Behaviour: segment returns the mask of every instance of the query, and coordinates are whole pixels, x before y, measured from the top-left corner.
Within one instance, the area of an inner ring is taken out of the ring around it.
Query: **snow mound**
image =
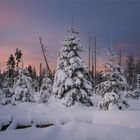
[[[14,107],[10,105],[0,107],[0,124],[8,124],[11,120],[12,122],[6,131],[0,131],[0,140],[58,140],[139,140],[140,136],[140,120],[139,118],[140,114],[140,110],[110,111],[102,111],[96,110],[92,107],[72,107],[68,108],[64,106],[60,106],[57,104],[47,105],[49,104],[22,103]],[[133,100],[134,107],[135,105]]]

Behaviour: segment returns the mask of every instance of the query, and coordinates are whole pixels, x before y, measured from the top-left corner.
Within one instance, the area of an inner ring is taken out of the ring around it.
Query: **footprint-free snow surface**
[[[132,110],[128,111],[98,111],[93,108],[85,107],[76,107],[68,108],[57,105],[34,104],[28,103],[23,103],[16,106],[0,106],[0,129],[2,130],[2,126],[5,124],[8,127],[4,129],[6,130],[0,131],[0,140],[140,140],[140,101],[131,101]],[[18,126],[28,126],[23,128]],[[36,127],[41,126],[43,127]]]

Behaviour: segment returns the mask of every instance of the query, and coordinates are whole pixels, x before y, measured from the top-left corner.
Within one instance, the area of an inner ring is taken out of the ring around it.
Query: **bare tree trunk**
[[[94,86],[96,87],[96,67],[97,61],[96,63],[97,59],[96,61],[97,50],[96,41],[96,37],[95,35],[94,46]],[[95,89],[95,94],[96,92],[96,88],[93,89]]]
[[[39,39],[42,51],[46,65],[47,69],[47,71],[50,75],[51,74],[51,70],[50,70],[48,62],[45,54],[44,47],[42,42],[42,38],[40,36]]]
[[[42,63],[40,63],[39,72],[39,92],[41,88],[42,75]]]
[[[122,59],[121,61],[122,57],[121,59],[122,55],[121,49],[119,49],[118,58],[118,64],[121,65],[121,64]]]
[[[91,72],[92,76],[92,84],[94,80],[94,47],[92,45],[92,49],[91,60],[91,64],[92,72],[91,70],[92,74]]]

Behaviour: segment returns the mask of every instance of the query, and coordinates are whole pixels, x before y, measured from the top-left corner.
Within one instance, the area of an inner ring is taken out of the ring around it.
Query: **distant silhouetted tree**
[[[7,80],[8,84],[7,82],[8,85],[6,85],[12,87],[14,82],[14,78],[15,66],[15,59],[13,55],[11,54],[7,62],[7,77],[6,75]]]
[[[140,56],[139,56],[136,61],[136,74],[140,74]]]
[[[16,48],[15,56],[17,63],[16,61],[16,66],[18,69],[19,64],[21,61],[22,55],[23,55],[21,50],[17,49]]]
[[[126,65],[127,63],[126,71],[127,75],[127,79],[129,86],[129,87],[133,89],[135,85],[136,80],[136,76],[135,69],[136,71],[135,66],[135,56],[132,54],[127,57]]]

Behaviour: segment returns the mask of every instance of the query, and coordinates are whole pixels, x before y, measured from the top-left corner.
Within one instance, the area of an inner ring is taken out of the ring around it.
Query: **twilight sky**
[[[56,57],[58,54],[58,50],[62,47],[61,43],[64,39],[64,37],[71,22],[72,17],[74,17],[76,26],[79,28],[80,36],[83,46],[86,51],[88,46],[88,36],[90,32],[93,37],[96,33],[97,39],[97,45],[99,53],[98,56],[98,68],[102,67],[104,61],[105,53],[105,48],[110,47],[110,37],[112,34],[113,45],[113,49],[116,51],[121,48],[123,53],[124,58],[129,54],[133,53],[140,56],[140,1],[136,0],[0,0],[0,69],[4,69],[6,64],[7,59],[11,53],[14,53],[16,48],[19,48],[23,50],[24,58],[24,62],[26,66],[30,64],[38,68],[39,64],[43,61],[42,53],[40,47],[38,38],[40,35],[43,39],[45,45],[47,46],[49,62],[53,70],[56,64]],[[80,54],[86,62],[87,60],[88,52],[85,51]]]

